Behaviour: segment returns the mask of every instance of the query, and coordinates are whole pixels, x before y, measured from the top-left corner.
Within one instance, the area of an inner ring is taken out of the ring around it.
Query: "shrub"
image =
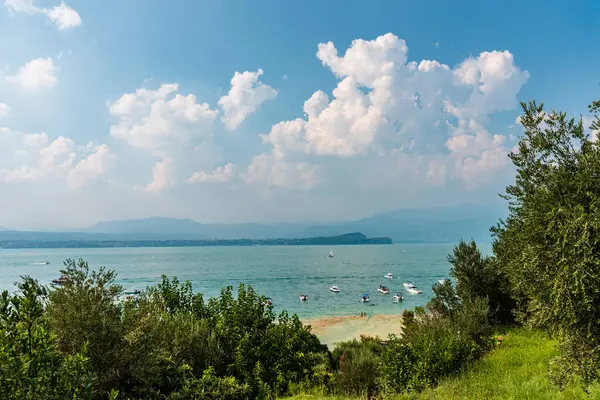
[[[377,391],[378,379],[378,366],[383,348],[378,342],[376,338],[361,337],[361,340],[354,340],[339,343],[334,350],[332,356],[335,363],[333,368],[336,372],[334,376],[335,393],[354,396],[365,395],[369,396]]]
[[[55,350],[55,341],[44,315],[44,301],[47,291],[33,279],[26,277],[18,286],[17,294],[10,296],[6,290],[0,297],[0,398],[8,400],[33,399],[92,399],[92,376],[88,371],[85,355],[86,349],[84,344],[75,355],[65,357]]]
[[[436,384],[444,377],[460,370],[490,349],[492,344],[491,335],[491,328],[487,320],[487,300],[477,299],[473,302],[463,302],[452,309],[451,316],[443,313],[426,313],[424,309],[418,308],[413,312],[406,312],[404,335],[400,338],[393,336],[381,356],[380,370],[382,384],[388,390],[396,392],[411,391],[419,391]]]
[[[56,346],[62,352],[68,354],[77,354],[86,342],[88,346],[89,368],[97,377],[96,385],[99,391],[108,393],[111,388],[119,386],[120,375],[122,366],[120,356],[123,343],[123,334],[121,318],[121,308],[118,299],[122,291],[121,287],[114,283],[115,273],[101,268],[97,271],[90,272],[88,264],[81,259],[77,261],[69,259],[64,262],[65,269],[60,272],[68,278],[68,282],[50,291],[47,312],[48,321],[52,330],[56,335]]]

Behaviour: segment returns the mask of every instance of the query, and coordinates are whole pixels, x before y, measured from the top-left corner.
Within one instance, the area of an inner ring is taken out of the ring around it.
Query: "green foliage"
[[[92,378],[87,369],[87,360],[84,355],[86,351],[85,344],[72,356],[63,357],[55,348],[55,343],[44,314],[44,303],[47,293],[35,280],[26,276],[18,286],[18,292],[11,296],[5,290],[0,297],[0,398],[8,400],[35,399],[92,399]]]
[[[380,371],[383,384],[387,390],[392,392],[419,391],[436,384],[443,378],[462,369],[470,362],[484,355],[492,346],[491,336],[492,331],[488,321],[487,299],[477,298],[472,301],[465,301],[451,309],[445,308],[445,313],[426,313],[424,309],[419,308],[405,319],[404,335],[400,338],[393,337],[381,357]],[[452,294],[450,285],[446,283],[446,293]]]
[[[87,344],[90,370],[98,377],[93,387],[99,398],[114,396],[117,390],[125,398],[159,399],[190,396],[194,398],[271,399],[276,395],[288,393],[291,387],[308,383],[329,384],[330,374],[318,368],[328,351],[299,319],[284,312],[276,318],[270,306],[266,306],[264,297],[241,285],[235,298],[231,287],[223,289],[221,295],[205,304],[202,295],[193,293],[191,284],[162,276],[161,283],[142,292],[136,299],[121,301],[122,288],[114,283],[115,273],[102,268],[92,272],[85,261],[66,260],[63,274],[68,278],[66,283],[52,290],[49,295],[46,314],[51,328],[56,335],[55,347],[64,354],[74,356]]]
[[[545,112],[542,104],[531,103],[522,105],[524,114],[521,118],[525,133],[519,144],[517,152],[509,154],[517,170],[515,183],[507,187],[505,197],[509,203],[509,217],[494,228],[494,249],[499,267],[506,273],[523,312],[529,323],[546,329],[564,341],[559,363],[568,364],[568,370],[583,377],[586,384],[600,377],[600,358],[596,355],[600,350],[600,232],[600,146],[584,128],[582,120],[568,119],[565,113]],[[590,105],[590,111],[597,114],[593,125],[598,129],[600,102]]]
[[[516,306],[515,302],[510,293],[508,278],[497,266],[494,257],[483,257],[474,241],[467,243],[461,240],[457,246],[453,249],[453,253],[448,256],[448,260],[451,265],[450,275],[456,279],[456,295],[463,300],[473,301],[478,298],[484,298],[488,300],[490,321],[497,324],[509,324],[514,322],[513,310]],[[445,286],[450,283],[446,281],[445,285],[440,286]],[[436,292],[437,297],[441,296]]]
[[[364,337],[359,340],[355,340],[339,343],[333,351],[332,357],[335,362],[334,369],[336,372],[334,379],[335,385],[334,391],[338,394],[355,395],[365,395],[369,396],[375,393],[378,388],[378,367],[383,347],[378,343],[377,339]]]
[[[64,262],[65,269],[60,272],[68,278],[68,282],[50,291],[48,305],[46,314],[51,328],[56,335],[56,347],[65,354],[77,354],[87,342],[88,346],[89,368],[97,377],[97,389],[102,393],[108,393],[112,387],[118,387],[121,378],[122,366],[120,356],[123,346],[122,308],[118,300],[123,288],[114,284],[115,272],[101,268],[97,271],[90,271],[87,262],[80,259],[76,261],[69,259]]]
[[[212,400],[216,399],[223,400],[248,400],[252,399],[250,387],[246,384],[241,384],[233,377],[217,377],[212,367],[205,370],[201,378],[196,378],[190,374],[183,384],[183,387],[176,392],[171,393],[166,400],[185,400],[189,399],[204,400]]]

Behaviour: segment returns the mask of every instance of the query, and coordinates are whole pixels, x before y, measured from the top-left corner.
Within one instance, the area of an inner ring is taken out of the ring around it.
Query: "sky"
[[[162,216],[193,219],[205,223],[329,221],[351,220],[395,209],[498,203],[498,195],[515,176],[507,155],[515,146],[522,131],[518,121],[521,101],[536,100],[576,116],[586,113],[588,104],[600,97],[600,4],[597,0],[504,2],[425,0],[418,2],[383,0],[362,1],[188,0],[103,0],[5,0],[0,10],[0,226],[22,229],[62,229],[84,227],[99,221]]]

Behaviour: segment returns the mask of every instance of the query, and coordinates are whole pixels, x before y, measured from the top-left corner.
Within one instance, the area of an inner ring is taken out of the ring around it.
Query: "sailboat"
[[[331,248],[330,248],[328,256],[328,258],[333,258],[334,256],[334,254]]]

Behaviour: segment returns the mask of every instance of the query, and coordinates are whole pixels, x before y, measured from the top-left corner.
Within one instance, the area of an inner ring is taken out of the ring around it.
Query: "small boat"
[[[406,283],[403,283],[403,285],[406,289],[411,288],[415,288],[417,287],[413,284],[409,282],[408,283],[404,282]]]
[[[301,301],[306,301],[308,299],[308,295],[301,295],[299,296]]]
[[[386,286],[380,285],[379,286],[378,291],[383,294],[388,294],[390,293],[388,288]]]
[[[328,258],[332,258],[334,257],[334,253],[333,253],[332,249],[330,249],[328,254]]]
[[[52,284],[60,286],[66,284],[70,282],[70,278],[68,276],[64,275],[62,275],[62,276],[56,279],[52,280]]]
[[[364,302],[369,302],[369,300],[370,302],[369,295],[365,293],[365,294],[362,295],[361,302],[366,303]]]
[[[47,262],[43,263],[43,265],[48,265],[51,263],[49,261],[45,261]]]
[[[398,293],[393,296],[394,301],[392,302],[397,303],[404,300],[404,298],[402,293]]]
[[[266,298],[265,301],[264,305],[265,304],[267,306],[272,306],[273,302],[272,304],[272,299],[270,298]]]
[[[389,279],[393,279],[393,275],[390,273],[386,273],[388,274],[384,275],[384,278]]]
[[[414,284],[410,283],[404,283],[404,286],[407,291],[412,294],[421,294],[422,292],[421,290],[417,288]]]
[[[339,287],[335,286],[331,286],[333,287],[330,287],[330,290],[335,293],[339,293],[340,291]]]
[[[142,292],[139,290],[134,288],[134,289],[129,290],[124,292],[125,295],[138,295]]]

